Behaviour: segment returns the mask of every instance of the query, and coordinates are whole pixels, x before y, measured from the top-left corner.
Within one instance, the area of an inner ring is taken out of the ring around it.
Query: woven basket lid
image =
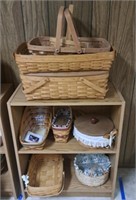
[[[109,133],[113,130],[114,126],[113,122],[107,117],[102,115],[95,115],[97,114],[93,115],[88,114],[84,115],[77,117],[74,124],[75,124],[75,126],[78,130],[80,132],[83,134],[85,134],[89,136],[104,136],[104,135]]]

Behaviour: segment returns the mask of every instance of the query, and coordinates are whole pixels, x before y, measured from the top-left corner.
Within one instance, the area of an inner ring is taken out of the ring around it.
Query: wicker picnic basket
[[[53,109],[53,113],[52,128],[54,136],[56,142],[65,143],[68,141],[69,136],[72,124],[72,111],[71,107],[67,106],[65,106],[60,107],[54,107]]]
[[[61,155],[53,154],[55,155],[46,155],[38,154],[36,155],[32,155],[29,165],[27,174],[29,178],[29,182],[26,188],[26,190],[29,196],[50,196],[59,195],[63,189],[64,182],[63,167],[63,159]]]
[[[89,98],[102,99],[105,97],[107,90],[108,92],[108,88],[107,86],[109,73],[106,71],[98,71],[94,72],[92,71],[90,72],[68,72],[48,73],[44,73],[21,75],[21,77],[23,85],[23,91],[27,99],[27,100],[48,99],[80,99]]]
[[[74,161],[75,174],[78,180],[83,184],[89,186],[98,186],[102,185],[108,180],[109,176],[109,172],[111,165],[111,163],[108,157],[109,156],[107,156],[103,154],[79,154],[75,156]]]
[[[21,123],[20,134],[20,138],[19,136],[20,142],[24,147],[26,149],[43,149],[45,145],[46,139],[48,135],[51,125],[52,116],[52,112],[50,107],[45,107],[39,106],[41,107],[31,106],[27,106],[24,111]],[[31,142],[26,141],[25,139],[28,133],[29,132],[30,132],[30,136],[34,138],[34,140],[28,140]],[[40,136],[41,138],[38,143],[35,139],[39,138],[37,137]],[[35,136],[31,136],[34,132]]]
[[[78,39],[73,23],[72,18],[67,8],[64,12],[64,7],[61,7],[59,11],[58,18],[56,36],[56,38],[48,37],[40,37],[32,39],[28,43],[24,43],[20,45],[15,53],[15,59],[17,64],[19,68],[20,74],[37,73],[47,72],[76,71],[85,71],[96,70],[109,71],[109,70],[114,59],[115,52],[114,51],[106,40],[102,38],[88,38],[80,37]],[[66,37],[61,37],[62,27],[62,21],[64,14],[67,21],[68,29],[72,37],[72,40]]]

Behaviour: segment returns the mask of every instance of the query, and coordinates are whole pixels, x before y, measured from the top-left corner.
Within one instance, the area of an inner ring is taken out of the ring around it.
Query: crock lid
[[[87,115],[78,116],[75,121],[74,124],[75,126],[78,130],[80,132],[87,135],[92,136],[104,136],[104,135],[109,133],[113,130],[114,126],[113,122],[106,116],[100,115],[93,114],[95,115],[87,114],[85,114]]]

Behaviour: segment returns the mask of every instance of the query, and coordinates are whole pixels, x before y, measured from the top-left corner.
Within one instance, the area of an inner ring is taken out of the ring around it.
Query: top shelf
[[[115,89],[112,83],[110,83],[109,86],[109,91],[108,91],[105,99],[80,99],[62,100],[41,100],[27,101],[24,94],[23,93],[22,88],[22,84],[19,85],[11,97],[9,101],[9,104],[12,106],[48,106],[55,106],[53,105],[60,106],[66,105],[73,106],[80,105],[84,106],[91,105],[122,105],[123,102],[124,104],[124,100],[120,92]]]

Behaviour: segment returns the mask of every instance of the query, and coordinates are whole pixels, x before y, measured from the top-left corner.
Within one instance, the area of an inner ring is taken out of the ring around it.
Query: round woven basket
[[[109,160],[108,157],[103,154],[78,154],[75,158],[74,160],[75,174],[78,180],[83,184],[89,186],[99,186],[104,184],[108,179],[109,175],[109,171],[110,165],[111,165]]]
[[[51,126],[52,114],[51,109],[48,107],[38,107],[32,106],[34,107],[26,107],[24,111],[21,123],[20,134],[20,138],[19,136],[20,142],[24,147],[26,149],[43,149],[45,145],[46,139],[48,135]],[[42,135],[42,141],[38,142],[32,142],[30,143],[25,141],[26,133],[27,135],[28,131],[35,132],[33,131],[37,129],[38,130],[42,129],[43,130]]]
[[[78,180],[83,184],[89,186],[98,186],[102,185],[107,181],[109,176],[109,172],[102,175],[103,176],[93,177],[84,175],[83,173],[76,169],[75,168],[75,173]]]

